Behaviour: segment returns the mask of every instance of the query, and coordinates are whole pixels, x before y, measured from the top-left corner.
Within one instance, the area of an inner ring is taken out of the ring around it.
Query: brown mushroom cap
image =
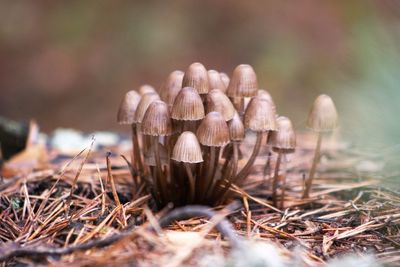
[[[224,82],[223,82],[219,73],[215,70],[208,70],[208,76],[210,88],[210,90],[213,89],[219,89],[223,92],[225,92],[227,88],[227,87]]]
[[[243,123],[236,111],[231,121],[229,121],[228,126],[229,126],[230,138],[233,141],[239,142],[243,140],[245,137],[245,131]]]
[[[271,131],[276,131],[277,129],[276,119],[276,115],[270,102],[257,96],[252,98],[246,109],[244,116],[244,124],[245,128],[256,132]]]
[[[291,121],[286,117],[280,116],[282,117],[278,117],[277,121],[278,131],[274,131],[271,135],[271,142],[274,150],[276,151],[280,151],[284,153],[290,153],[294,152],[296,145],[296,138]]]
[[[177,70],[170,73],[166,81],[162,87],[161,86],[160,94],[160,98],[165,102],[166,102],[170,109],[172,107],[175,99],[182,87],[182,82],[184,74],[182,71]]]
[[[240,64],[242,65],[237,66],[233,72],[229,85],[226,92],[229,97],[252,97],[257,95],[258,87],[257,77],[255,72],[253,68],[249,65],[245,64]]]
[[[336,108],[334,103],[332,99],[327,95],[320,95],[316,99],[310,112],[308,118],[308,124],[307,122],[308,127],[317,132],[329,132],[334,130],[337,126],[338,116]]]
[[[198,141],[195,134],[189,131],[186,131],[181,134],[178,139],[173,149],[171,159],[179,162],[192,163],[196,163],[203,162],[202,152]]]
[[[213,112],[208,113],[199,126],[196,133],[198,139],[201,144],[207,146],[220,147],[225,145],[230,142],[229,133],[229,129],[227,124],[221,114],[217,112],[213,111]]]
[[[259,97],[268,101],[272,104],[273,109],[276,113],[276,106],[271,95],[270,96],[269,92],[263,89],[259,89],[257,94]]]
[[[148,93],[156,93],[156,91],[154,87],[150,85],[145,84],[145,85],[140,86],[138,92],[139,90],[139,92],[141,96]]]
[[[191,87],[186,87],[181,89],[175,99],[174,104],[171,111],[171,117],[176,120],[193,121],[202,119],[205,115],[204,108],[201,97],[195,89]]]
[[[141,123],[146,112],[151,103],[157,100],[159,100],[159,96],[157,93],[153,92],[149,93],[146,93],[142,95],[140,102],[139,102],[136,110],[134,119],[134,123]]]
[[[187,87],[192,87],[197,90],[199,94],[206,94],[208,93],[210,88],[209,87],[208,74],[206,68],[200,63],[196,62],[196,63],[191,64],[186,71],[183,78],[182,84],[182,88]]]
[[[166,136],[171,135],[172,129],[172,122],[169,111],[168,106],[164,101],[156,100],[150,104],[143,118],[141,125],[141,131],[144,135],[159,136]]]
[[[235,109],[232,103],[229,99],[221,90],[217,89],[212,89],[207,95],[207,102],[206,107],[207,113],[214,111],[215,111],[219,112],[224,118],[226,122],[232,119],[235,113]]]
[[[226,88],[228,87],[230,80],[229,76],[225,73],[224,72],[220,72],[220,77],[224,84]]]
[[[117,116],[117,120],[119,124],[130,124],[134,123],[134,118],[136,110],[137,107],[141,97],[140,97],[139,93],[134,90],[132,90],[127,92],[121,102],[118,112]]]

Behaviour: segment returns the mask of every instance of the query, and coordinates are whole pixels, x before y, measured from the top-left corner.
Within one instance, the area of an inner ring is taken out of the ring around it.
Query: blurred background
[[[43,130],[49,132],[58,127],[70,127],[85,131],[104,130],[129,131],[116,124],[116,113],[120,100],[125,92],[146,83],[159,87],[169,73],[177,69],[184,70],[191,62],[200,61],[208,68],[231,73],[234,67],[241,63],[252,64],[258,74],[260,86],[270,91],[278,107],[279,113],[291,117],[298,130],[305,129],[306,116],[315,97],[322,92],[331,95],[336,102],[341,117],[341,133],[351,140],[364,144],[393,145],[398,143],[400,138],[399,118],[400,114],[400,0],[375,0],[329,1],[309,0],[287,1],[191,1],[185,0],[167,1],[0,1],[0,115],[16,120],[36,119]]]

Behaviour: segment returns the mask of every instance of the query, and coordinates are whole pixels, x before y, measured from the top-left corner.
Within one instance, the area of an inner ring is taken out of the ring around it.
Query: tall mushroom
[[[249,65],[245,64],[242,64],[237,66],[234,70],[226,92],[227,96],[230,97],[236,109],[241,116],[244,110],[244,97],[253,97],[257,95],[258,85],[257,77],[255,72],[253,68]]]
[[[159,137],[169,136],[172,132],[172,123],[169,111],[168,106],[164,101],[156,100],[150,104],[143,118],[141,126],[141,130],[143,135],[152,136],[151,142],[154,153],[156,165],[156,175],[155,179],[161,187],[161,190],[160,190],[164,200],[166,199],[168,194],[167,185],[167,177],[164,176],[161,163],[159,147]]]
[[[183,78],[182,84],[182,88],[187,87],[192,87],[197,90],[197,91],[200,95],[204,95],[208,93],[210,89],[209,85],[208,74],[206,68],[201,63],[195,62],[190,65],[186,71]]]
[[[280,165],[282,160],[282,156],[286,154],[292,153],[295,151],[296,141],[296,137],[292,125],[291,121],[286,117],[281,116],[277,119],[277,123],[278,131],[273,132],[271,135],[271,141],[274,152],[278,153],[273,180],[272,192],[273,202],[276,207],[277,204],[277,191],[279,176]],[[283,208],[285,189],[286,177],[286,173],[282,174],[281,207]]]
[[[160,98],[165,102],[166,102],[170,109],[171,110],[176,97],[181,89],[182,89],[182,82],[184,74],[182,71],[177,70],[170,73],[167,79],[163,85],[160,90]]]
[[[139,94],[134,90],[132,90],[127,92],[122,100],[118,111],[117,120],[119,124],[130,124],[131,126],[132,134],[131,132],[132,138],[132,143],[133,153],[132,164],[136,169],[141,170],[143,169],[140,153],[140,150],[138,142],[137,131],[135,121],[134,119],[136,110],[141,98]]]
[[[210,90],[215,89],[219,89],[223,92],[225,92],[227,88],[227,84],[226,86],[222,79],[220,73],[215,70],[208,70],[208,77]]]
[[[305,184],[305,188],[303,194],[303,198],[308,198],[319,160],[323,133],[328,133],[333,131],[337,126],[338,120],[338,116],[336,108],[334,103],[332,99],[327,95],[320,95],[314,102],[313,106],[309,114],[307,124],[310,129],[311,129],[318,134],[316,147],[313,161],[309,176]]]
[[[245,128],[257,133],[256,142],[253,149],[252,153],[249,159],[245,165],[235,178],[235,182],[240,183],[249,175],[251,168],[255,161],[260,149],[264,133],[266,132],[277,131],[276,116],[272,106],[270,102],[257,96],[252,98],[245,112],[244,117],[244,124]]]
[[[181,134],[178,139],[173,149],[172,155],[171,159],[178,162],[182,162],[185,168],[188,177],[189,183],[189,202],[193,202],[195,195],[195,178],[191,169],[190,164],[194,164],[198,163],[203,162],[202,152],[198,141],[194,133],[190,132],[191,131],[186,131]]]
[[[225,146],[230,142],[229,135],[229,129],[227,124],[221,114],[217,112],[213,111],[213,112],[208,113],[199,126],[196,134],[199,141],[203,146],[207,147],[207,154],[206,164],[202,171],[203,175],[206,170],[206,174],[204,177],[204,181],[199,181],[200,190],[199,193],[199,198],[204,199],[206,193],[209,188],[211,188],[219,157],[219,148]]]

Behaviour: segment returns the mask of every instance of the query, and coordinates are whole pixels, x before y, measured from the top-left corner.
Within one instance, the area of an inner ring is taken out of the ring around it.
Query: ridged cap
[[[225,145],[230,142],[229,133],[229,129],[227,124],[221,114],[213,111],[207,114],[200,124],[197,130],[196,134],[198,139],[201,144],[207,146],[220,147]]]
[[[258,96],[262,99],[264,99],[268,101],[272,104],[273,109],[276,113],[276,106],[271,95],[270,96],[269,92],[263,89],[259,89],[258,92]]]
[[[150,104],[143,118],[141,125],[141,130],[142,134],[146,135],[157,136],[166,136],[171,135],[172,129],[172,119],[171,121],[168,105],[164,102],[160,100],[156,100]]]
[[[245,128],[256,132],[267,131],[273,131],[277,130],[276,115],[270,102],[266,100],[259,97],[253,97],[247,107],[244,116],[244,124]]]
[[[142,95],[140,102],[139,102],[136,110],[134,119],[134,123],[141,123],[146,112],[151,103],[157,100],[159,100],[159,96],[157,93],[153,92],[151,93],[147,93]]]
[[[187,87],[191,87],[195,88],[198,92],[200,94],[206,94],[208,93],[210,88],[209,87],[208,74],[206,68],[200,63],[196,62],[196,63],[191,64],[186,71],[184,75],[182,84],[182,88]]]
[[[231,80],[227,89],[227,95],[230,97],[252,97],[257,95],[258,90],[258,86],[257,77],[255,72],[253,68],[249,65],[245,64],[241,64],[234,69]]]
[[[233,141],[242,141],[245,137],[245,131],[243,123],[236,111],[231,121],[230,120],[228,124],[230,135],[230,139]]]
[[[165,102],[166,102],[170,109],[172,108],[175,99],[182,87],[182,82],[184,74],[182,71],[177,70],[170,73],[167,79],[161,88],[160,93],[160,98]]]
[[[145,84],[145,85],[140,86],[138,92],[139,90],[140,95],[143,95],[149,93],[156,93],[156,92],[155,88],[150,85]]]
[[[176,142],[172,152],[172,159],[179,162],[192,163],[196,163],[203,162],[202,152],[198,141],[195,134],[189,131],[186,131],[181,134]]]
[[[207,100],[206,109],[207,113],[212,112],[210,111],[215,111],[219,112],[224,118],[226,122],[232,119],[236,111],[232,103],[229,99],[221,90],[217,89],[212,89],[207,95]]]
[[[136,110],[137,107],[141,97],[140,96],[135,90],[132,90],[127,92],[121,102],[118,112],[117,116],[117,120],[119,124],[130,124],[134,123],[134,118]]]
[[[193,121],[203,119],[205,115],[204,108],[201,97],[195,89],[191,87],[185,87],[180,91],[175,99],[174,104],[171,111],[171,117],[176,120]]]
[[[226,88],[228,87],[230,80],[229,76],[225,73],[224,72],[220,72],[220,75],[221,79],[223,82]]]
[[[271,142],[274,150],[277,151],[281,151],[285,153],[289,153],[294,152],[296,145],[296,138],[291,121],[286,117],[280,116],[282,117],[278,117],[277,121],[278,131],[272,132],[271,137]]]
[[[149,166],[156,166],[155,152],[154,145],[152,145],[144,154],[144,163]],[[159,147],[159,153],[160,157],[161,165],[168,165],[168,154],[167,150],[162,144],[158,143]]]
[[[310,112],[308,118],[308,127],[317,132],[329,132],[333,130],[337,127],[338,116],[337,111],[335,105],[333,101],[329,96],[325,95],[320,95],[316,99]]]
[[[224,82],[223,82],[219,73],[215,70],[208,70],[208,76],[210,88],[210,90],[215,89],[219,89],[224,92],[226,91],[227,87]]]

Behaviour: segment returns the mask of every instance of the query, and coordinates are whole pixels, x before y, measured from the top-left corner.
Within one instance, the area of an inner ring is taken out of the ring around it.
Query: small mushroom
[[[200,95],[207,94],[210,90],[208,77],[208,73],[205,67],[201,63],[195,62],[190,65],[186,71],[183,78],[182,84],[182,88],[187,87],[192,87],[197,90],[197,91]]]
[[[229,76],[225,73],[224,72],[220,72],[220,77],[224,84],[226,88],[227,90],[227,88],[229,84],[230,80]],[[224,91],[226,92],[226,90]]]
[[[214,89],[218,89],[224,92],[226,91],[227,87],[223,81],[221,77],[220,73],[214,70],[208,70],[208,78],[209,80],[210,90]]]
[[[245,128],[257,133],[256,143],[255,144],[251,155],[245,166],[243,168],[237,175],[235,179],[236,182],[241,183],[249,174],[252,166],[259,152],[261,145],[264,133],[266,132],[277,131],[276,116],[272,106],[270,102],[257,96],[252,98],[245,112],[244,117],[244,124]]]
[[[213,89],[208,93],[206,101],[206,109],[207,113],[214,111],[218,112],[224,117],[225,121],[230,121],[233,117],[236,111],[233,105],[229,99],[221,90],[217,89]]]
[[[273,202],[276,207],[277,204],[277,190],[279,177],[279,173],[282,156],[286,154],[293,153],[295,150],[296,142],[296,138],[291,121],[286,117],[281,116],[277,120],[277,125],[278,131],[273,132],[271,135],[271,141],[274,152],[278,153],[273,180],[272,192]],[[283,209],[285,189],[286,177],[286,173],[282,174],[282,187],[281,202],[281,206]],[[284,171],[286,172],[286,167]]]
[[[138,92],[139,90],[140,95],[143,96],[144,94],[151,93],[156,93],[156,91],[154,87],[150,85],[145,84],[145,85],[140,86]]]
[[[329,96],[325,95],[320,95],[314,102],[313,106],[309,114],[307,124],[310,129],[311,129],[318,134],[316,147],[313,161],[309,176],[305,183],[305,188],[303,194],[303,198],[308,198],[310,192],[317,167],[320,157],[320,153],[323,133],[328,133],[333,131],[337,127],[338,121],[338,116],[337,111],[335,105],[333,101]]]
[[[189,181],[189,202],[193,202],[195,194],[195,177],[194,177],[191,169],[190,164],[194,164],[198,163],[203,162],[202,152],[198,141],[195,135],[191,131],[186,131],[181,134],[178,139],[173,149],[172,155],[171,159],[178,162],[182,162],[185,168]]]
[[[207,147],[208,149],[207,157],[205,165],[202,171],[203,174],[206,170],[206,173],[204,181],[199,181],[200,188],[199,197],[204,198],[207,191],[212,185],[214,175],[218,164],[220,147],[227,145],[230,141],[229,134],[229,129],[227,124],[221,114],[217,112],[213,111],[213,112],[208,113],[199,126],[196,134],[199,141],[202,145]]]
[[[182,71],[177,70],[170,73],[167,79],[161,88],[160,93],[160,98],[165,102],[166,102],[170,110],[171,110],[174,103],[176,97],[182,88],[182,82],[184,74]]]

